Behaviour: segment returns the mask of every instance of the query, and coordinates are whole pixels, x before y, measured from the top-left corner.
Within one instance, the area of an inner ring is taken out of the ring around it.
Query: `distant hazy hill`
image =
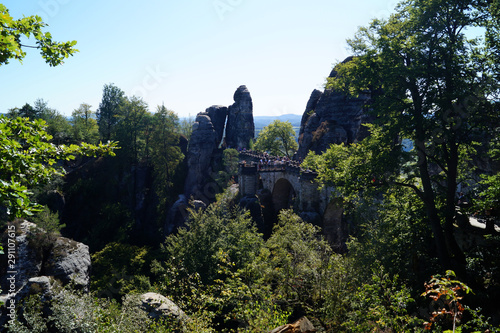
[[[254,116],[254,120],[255,128],[262,128],[270,124],[273,120],[277,119],[281,121],[288,121],[295,127],[300,127],[300,123],[301,121],[302,115],[292,114],[284,114],[286,115],[274,116]]]
[[[277,119],[281,121],[289,121],[294,128],[297,138],[299,132],[302,115],[292,114],[285,114],[278,116],[254,116],[255,133],[255,137],[257,137],[259,132],[266,126],[270,124],[273,121]]]

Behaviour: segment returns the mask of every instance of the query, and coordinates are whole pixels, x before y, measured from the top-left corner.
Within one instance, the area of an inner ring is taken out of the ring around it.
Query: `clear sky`
[[[289,113],[301,114],[313,89],[322,89],[333,64],[348,56],[345,40],[353,36],[359,26],[366,26],[372,18],[387,17],[398,2],[391,0],[170,0],[144,0],[140,1],[104,0],[0,0],[7,7],[14,18],[36,14],[41,16],[49,25],[47,29],[57,41],[77,40],[79,52],[65,61],[64,66],[48,67],[36,50],[30,50],[22,65],[17,60],[1,67],[0,112],[34,102],[38,97],[48,101],[49,106],[68,116],[82,103],[89,103],[95,110],[99,105],[104,84],[113,83],[129,96],[136,95],[142,97],[153,111],[162,103],[182,117],[197,114],[212,105],[232,105],[234,91],[241,85],[247,85],[253,99],[254,115],[268,115],[277,116]]]

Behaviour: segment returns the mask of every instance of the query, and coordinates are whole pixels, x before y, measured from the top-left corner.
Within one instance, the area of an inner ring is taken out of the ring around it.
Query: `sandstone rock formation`
[[[196,118],[190,140],[187,155],[188,173],[185,185],[185,195],[188,197],[199,192],[203,192],[203,186],[210,177],[212,170],[213,153],[218,149],[217,137],[217,133],[208,113],[199,113]]]
[[[297,153],[297,158],[303,159],[310,150],[319,153],[323,152],[333,143],[351,143],[359,141],[366,137],[367,131],[360,125],[370,121],[364,112],[364,107],[371,96],[367,93],[356,98],[348,97],[343,93],[329,88],[322,93],[317,90],[313,91],[307,105],[302,119],[299,137],[299,149]],[[334,77],[338,74],[333,70],[329,77]],[[349,61],[349,58],[344,61]]]
[[[228,108],[224,106],[212,106],[206,109],[205,113],[206,112],[210,118],[216,132],[217,136],[217,146],[221,143],[224,135],[224,131],[228,112]]]
[[[228,116],[226,130],[226,136],[225,140],[227,147],[236,149],[249,148],[249,141],[254,138],[254,132],[255,130],[253,118],[253,108],[252,99],[249,91],[246,86],[242,85],[235,91],[234,98],[235,103],[228,108]]]
[[[141,309],[147,312],[149,317],[153,319],[166,319],[171,318],[181,322],[188,320],[189,318],[176,304],[166,297],[160,294],[151,292],[140,295],[141,305]]]
[[[175,226],[167,225],[165,231],[176,227],[180,218],[179,208],[186,207],[191,198],[208,203],[214,199],[216,193],[220,191],[219,186],[215,180],[217,172],[217,166],[221,164],[222,155],[221,144],[233,148],[248,148],[250,140],[254,137],[253,109],[251,96],[246,86],[242,85],[236,91],[234,95],[234,104],[229,107],[219,106],[212,106],[197,115],[193,128],[186,157],[188,170],[184,190],[184,197],[174,205],[171,211],[169,221],[176,221]]]
[[[58,237],[55,241],[51,250],[44,264],[44,275],[50,276],[60,281],[65,285],[71,283],[82,288],[87,289],[90,282],[90,276],[91,260],[89,252],[89,247],[86,245],[64,237]]]

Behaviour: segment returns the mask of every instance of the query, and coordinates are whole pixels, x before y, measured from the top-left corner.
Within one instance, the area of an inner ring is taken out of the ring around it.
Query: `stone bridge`
[[[319,189],[319,185],[315,180],[317,174],[311,171],[302,169],[298,163],[294,161],[283,162],[273,158],[269,164],[261,163],[262,155],[243,151],[240,155],[239,183],[241,195],[251,197],[258,196],[265,192],[271,195],[274,212],[278,213],[281,209],[294,208],[300,212],[300,217],[321,227],[329,243],[339,250],[343,248],[347,233],[346,227],[342,220],[343,211],[340,198],[333,197],[334,188]]]

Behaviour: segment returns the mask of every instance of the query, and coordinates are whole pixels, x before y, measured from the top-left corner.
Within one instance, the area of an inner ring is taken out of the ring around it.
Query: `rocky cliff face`
[[[366,137],[367,133],[361,124],[369,120],[363,111],[364,106],[371,96],[368,94],[362,95],[357,98],[351,98],[340,92],[332,89],[326,89],[323,93],[317,90],[314,90],[308,102],[302,119],[299,137],[299,149],[297,155],[298,159],[303,159],[309,151],[313,151],[317,153],[323,152],[333,143],[337,144],[342,143],[351,143],[359,141]],[[335,77],[337,73],[333,70],[329,77]]]
[[[64,237],[55,237],[49,238],[44,231],[37,229],[35,224],[25,221],[16,226],[15,244],[16,254],[15,265],[6,271],[2,271],[1,282],[1,288],[5,295],[0,295],[0,300],[5,302],[13,297],[18,301],[29,293],[35,284],[51,285],[57,281],[61,286],[71,283],[76,287],[87,291],[90,281],[91,259],[88,246]]]
[[[178,206],[186,206],[191,198],[203,201],[207,203],[215,198],[215,194],[220,190],[215,180],[217,166],[221,163],[222,151],[219,147],[224,146],[237,149],[248,148],[250,141],[254,136],[253,105],[249,90],[243,85],[236,90],[234,97],[235,104],[228,107],[220,106],[211,106],[204,112],[198,114],[195,121],[187,153],[187,162],[188,172],[184,189],[184,197],[179,199]],[[174,216],[179,215],[176,208],[170,215]]]
[[[213,125],[217,135],[217,147],[221,143],[224,135],[224,131],[226,123],[228,112],[228,108],[224,106],[212,106],[205,110],[208,115]]]
[[[228,108],[228,116],[226,130],[226,136],[225,140],[227,147],[236,149],[249,148],[249,141],[254,138],[254,131],[253,108],[252,99],[249,91],[246,86],[242,85],[235,91],[234,98],[235,103]]]

